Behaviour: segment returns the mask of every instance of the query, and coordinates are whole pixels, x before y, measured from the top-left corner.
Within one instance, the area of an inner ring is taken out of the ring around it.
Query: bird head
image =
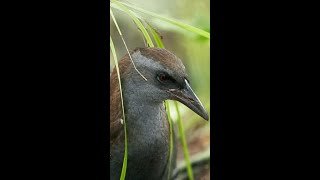
[[[165,49],[155,48],[137,48],[130,53],[134,63],[133,65],[128,54],[120,62],[122,68],[125,69],[122,73],[122,82],[126,85],[131,87],[131,93],[134,97],[138,91],[140,96],[141,95],[144,101],[159,102],[166,100],[175,100],[181,102],[193,111],[206,120],[209,120],[208,114],[201,102],[192,89],[184,66],[181,60],[172,53]],[[142,74],[146,79],[141,76]],[[128,65],[123,66],[124,64]]]

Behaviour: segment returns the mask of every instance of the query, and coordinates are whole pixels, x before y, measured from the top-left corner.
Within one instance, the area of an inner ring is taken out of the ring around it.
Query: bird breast
[[[126,180],[131,177],[134,179],[164,179],[167,175],[170,141],[169,126],[167,119],[167,115],[163,103],[157,104],[146,104],[148,103],[131,105],[129,101],[125,109],[128,143],[128,159]],[[118,166],[117,171],[120,173],[123,157],[123,152],[124,146],[122,145],[111,147],[111,154],[115,156],[111,163],[112,166]]]

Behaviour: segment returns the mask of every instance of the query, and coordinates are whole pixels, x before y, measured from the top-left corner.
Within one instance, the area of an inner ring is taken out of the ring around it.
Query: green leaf
[[[124,109],[123,96],[121,82],[120,73],[118,65],[118,62],[115,49],[111,36],[110,37],[110,46],[113,56],[114,59],[117,72],[118,79],[120,88],[120,93],[122,109],[123,117],[124,132],[125,138],[125,148],[123,164],[122,169],[120,180],[124,180],[126,175],[127,164],[128,148],[126,127],[126,123]]]
[[[110,7],[110,15],[111,15],[113,20],[116,25],[117,29],[124,44],[128,54],[130,58],[135,69],[142,78],[147,81],[147,80],[136,67],[134,62],[133,61],[127,46],[125,41],[123,37],[119,27],[115,18],[111,9]]]
[[[169,148],[170,146],[169,155],[169,159],[168,174],[168,180],[170,180],[171,176],[170,178],[171,173],[172,161],[173,145],[173,124],[170,114],[170,110],[169,101],[166,101],[165,103],[167,112],[169,125],[170,131],[170,144]]]
[[[172,161],[173,145],[173,124],[172,119],[170,114],[170,110],[169,101],[166,101],[165,104],[167,112],[169,127],[170,136],[169,155],[168,175],[168,180],[170,180],[171,176]],[[155,39],[156,43],[159,48],[165,48],[163,44],[161,39],[155,30],[148,24],[147,25],[152,34],[154,39]]]
[[[185,157],[187,168],[188,175],[190,180],[191,180],[195,179],[193,178],[193,174],[190,160],[188,150],[185,136],[184,132],[183,125],[180,114],[180,112],[179,110],[177,101],[175,101],[175,105],[177,113],[177,118],[179,127],[180,137],[183,148],[183,150]]]
[[[169,18],[165,17],[162,16],[157,14],[143,9],[130,4],[125,3],[123,2],[119,2],[124,5],[132,8],[138,11],[152,16],[159,19],[175,25],[183,29],[196,33],[209,39],[210,39],[210,33],[209,33],[205,31],[189,25],[182,23],[179,22]],[[111,0],[113,1],[115,0]]]
[[[117,1],[115,0],[110,0],[115,4],[121,9],[128,14],[140,29],[147,41],[147,43],[148,43],[150,47],[154,47],[154,45],[147,31],[141,22],[133,12],[123,5]]]
[[[154,38],[156,43],[159,48],[165,48],[163,44],[161,39],[158,34],[151,26],[151,24],[150,26],[147,22],[147,25],[149,29],[153,36],[153,38]]]

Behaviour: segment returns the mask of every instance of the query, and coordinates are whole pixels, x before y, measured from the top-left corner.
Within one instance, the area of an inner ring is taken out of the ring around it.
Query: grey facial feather
[[[164,68],[160,62],[156,61],[153,60],[142,55],[140,51],[137,51],[131,55],[134,62],[137,67],[147,67],[156,70],[166,70],[169,74],[174,73],[171,70]]]

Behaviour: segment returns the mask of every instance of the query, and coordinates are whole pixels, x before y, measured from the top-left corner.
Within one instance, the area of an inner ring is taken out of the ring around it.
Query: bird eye
[[[168,80],[169,78],[169,76],[163,73],[160,73],[157,78],[158,78],[158,80],[162,82]]]

